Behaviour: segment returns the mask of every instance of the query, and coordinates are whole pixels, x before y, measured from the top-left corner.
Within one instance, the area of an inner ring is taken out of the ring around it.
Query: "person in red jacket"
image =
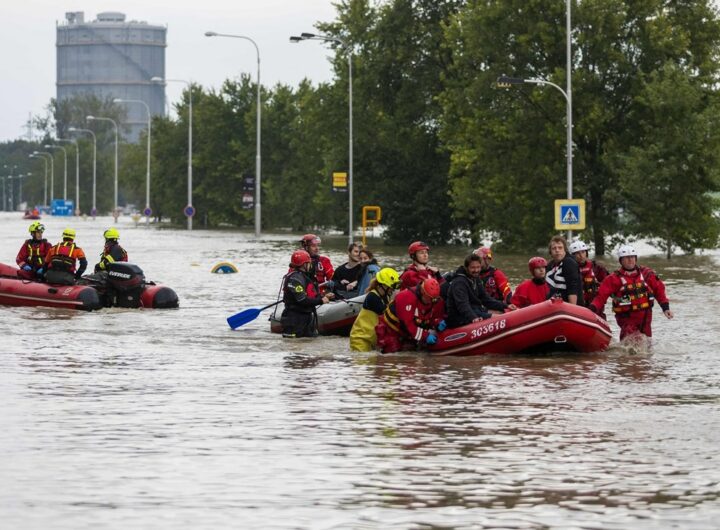
[[[512,296],[511,301],[517,308],[527,307],[531,305],[540,303],[548,299],[551,291],[550,286],[546,283],[545,278],[547,261],[542,257],[532,257],[527,264],[532,278],[524,281],[518,285]]]
[[[42,278],[45,270],[44,259],[52,245],[43,237],[45,226],[39,222],[33,222],[28,229],[31,237],[24,242],[17,255],[16,262],[21,271],[18,275],[23,278],[28,279]]]
[[[596,295],[599,286],[609,274],[608,270],[601,264],[593,260],[588,259],[588,247],[583,241],[577,240],[569,245],[569,252],[576,260],[579,266],[583,291],[584,306],[589,306]],[[599,316],[605,318],[604,313]]]
[[[335,284],[331,283],[334,273],[334,269],[330,260],[327,256],[320,255],[319,247],[321,240],[316,234],[306,234],[300,239],[301,248],[309,253],[313,266],[314,274],[318,284],[325,284],[324,288],[331,292]]]
[[[382,353],[390,353],[407,350],[412,350],[422,345],[437,343],[437,337],[435,330],[442,331],[447,327],[444,319],[444,303],[440,295],[440,286],[436,278],[428,278],[423,280],[416,286],[410,289],[401,290],[387,307],[381,316],[375,329],[377,338],[377,345]]]
[[[434,278],[441,283],[444,281],[438,269],[428,265],[430,248],[426,243],[419,241],[415,241],[408,246],[408,253],[412,260],[412,262],[400,276],[401,282],[401,289],[409,289],[415,287],[423,280],[429,278]]]
[[[589,306],[592,311],[599,315],[603,312],[604,306],[608,298],[612,296],[612,305],[617,323],[621,330],[620,340],[639,332],[651,338],[652,307],[655,299],[659,303],[664,315],[669,319],[673,319],[673,314],[670,309],[664,283],[659,279],[654,271],[646,267],[637,265],[637,253],[633,247],[628,245],[622,245],[618,251],[618,256],[621,267],[606,278],[601,284],[597,294]]]
[[[511,304],[512,291],[506,275],[503,272],[491,265],[493,258],[493,253],[489,247],[481,247],[472,252],[482,258],[482,266],[480,274],[480,278],[488,295],[507,304]]]

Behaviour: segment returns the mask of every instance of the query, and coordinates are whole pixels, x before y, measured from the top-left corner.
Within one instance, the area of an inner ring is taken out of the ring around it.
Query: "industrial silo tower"
[[[57,100],[61,101],[80,94],[93,94],[102,99],[111,98],[145,101],[152,115],[165,115],[165,93],[163,84],[154,83],[150,80],[154,77],[165,78],[166,27],[135,21],[127,22],[124,13],[112,12],[99,13],[94,21],[84,22],[84,12],[68,12],[64,23],[57,24]],[[134,103],[124,105],[131,131],[128,141],[137,141],[140,132],[147,127],[147,112],[143,105]]]

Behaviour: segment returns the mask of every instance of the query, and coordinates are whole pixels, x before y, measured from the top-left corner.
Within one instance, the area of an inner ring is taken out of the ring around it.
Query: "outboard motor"
[[[124,262],[114,262],[107,265],[107,278],[108,286],[112,292],[113,306],[129,308],[136,308],[141,306],[141,296],[145,283],[145,278],[142,269],[136,265]]]

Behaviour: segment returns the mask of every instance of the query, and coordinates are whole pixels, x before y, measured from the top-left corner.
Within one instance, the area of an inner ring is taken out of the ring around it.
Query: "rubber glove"
[[[39,268],[41,269],[38,269],[36,273],[38,276],[42,276],[43,275],[45,271],[44,272],[44,268]]]
[[[437,335],[433,334],[431,334],[427,337],[426,342],[429,345],[433,345],[437,343]]]
[[[441,332],[445,330],[447,327],[446,321],[445,320],[441,320],[438,324],[437,326],[437,330]]]
[[[333,280],[329,280],[326,282],[324,282],[323,286],[326,290],[330,291],[334,290],[335,286],[335,282]]]
[[[27,264],[23,266],[22,269],[26,271],[31,271],[32,269],[33,268],[29,265]]]

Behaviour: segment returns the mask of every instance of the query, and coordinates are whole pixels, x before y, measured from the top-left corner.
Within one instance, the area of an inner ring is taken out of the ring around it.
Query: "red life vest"
[[[386,325],[391,329],[400,335],[410,337],[418,341],[422,340],[422,331],[427,330],[432,328],[434,311],[434,307],[432,303],[426,304],[421,300],[418,292],[414,289],[401,291],[400,301],[397,296],[385,309],[382,316]],[[407,327],[398,314],[396,306],[397,301],[405,305],[401,308],[403,312],[412,313],[412,321],[417,329],[415,333]],[[407,292],[412,294],[403,294]]]
[[[584,300],[588,305],[593,300],[597,292],[599,285],[594,269],[592,261],[588,259],[584,265],[580,266],[580,270],[582,281]]]
[[[44,258],[47,251],[47,246],[46,240],[39,240],[29,239],[27,242],[27,258],[25,259],[26,263],[36,268],[42,267],[44,263]]]
[[[621,287],[616,293],[612,295],[612,305],[614,313],[624,313],[645,310],[652,307],[654,298],[652,291],[643,274],[643,268],[638,268],[638,275],[630,276],[620,271],[615,272],[621,283]]]
[[[55,253],[52,257],[49,266],[52,269],[74,273],[75,271],[75,265],[76,259],[74,256],[74,252],[76,247],[74,243],[70,241],[65,241],[54,245]]]

